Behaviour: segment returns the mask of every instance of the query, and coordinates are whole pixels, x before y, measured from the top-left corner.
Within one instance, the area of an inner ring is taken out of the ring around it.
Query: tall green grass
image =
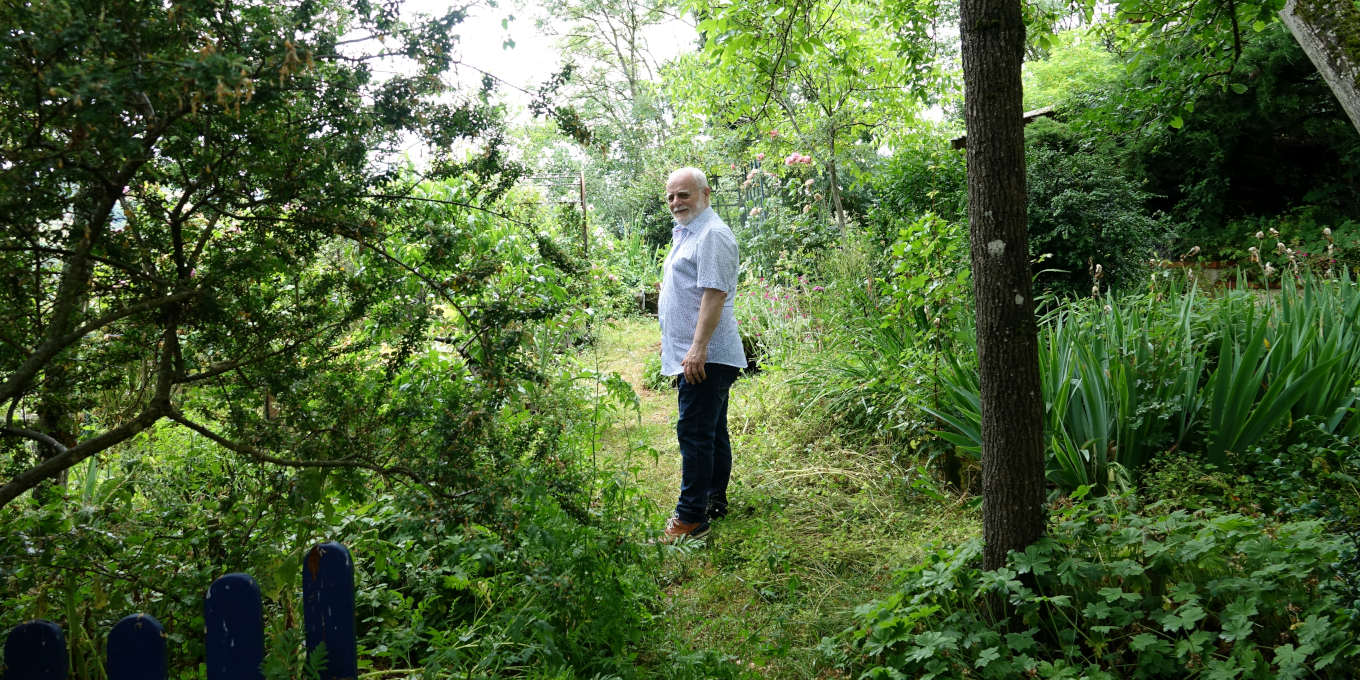
[[[1355,416],[1360,360],[1360,295],[1356,285],[1346,275],[1338,282],[1308,278],[1287,282],[1278,295],[1249,292],[1245,285],[1214,295],[1177,282],[1142,294],[1063,302],[1040,320],[1040,360],[1044,397],[1049,480],[1066,491],[1085,485],[1101,491],[1131,481],[1148,461],[1163,452],[1179,450],[1202,455],[1206,461],[1220,466],[1282,429],[1305,419],[1338,436],[1360,434],[1360,418]],[[975,351],[951,354],[938,380],[946,400],[940,408],[922,407],[954,428],[936,433],[974,456],[980,452],[981,426]],[[976,348],[972,329],[965,327],[960,345]]]

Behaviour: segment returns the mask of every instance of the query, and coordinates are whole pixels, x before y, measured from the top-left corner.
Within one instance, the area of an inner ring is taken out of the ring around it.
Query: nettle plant
[[[1325,532],[1320,520],[1278,524],[1265,519],[1208,511],[1159,514],[1133,512],[1128,497],[1107,497],[1086,502],[1070,499],[1054,511],[1051,534],[1020,553],[1013,553],[1006,568],[983,572],[979,539],[952,550],[939,550],[901,575],[901,588],[889,598],[857,608],[858,625],[822,642],[823,649],[843,668],[867,666],[866,678],[1090,678],[1250,678],[1355,677],[1358,619],[1340,592],[1345,578],[1336,565],[1355,548],[1347,540]],[[990,603],[1008,602],[1009,619],[999,618]],[[1086,496],[1084,486],[1073,498]]]

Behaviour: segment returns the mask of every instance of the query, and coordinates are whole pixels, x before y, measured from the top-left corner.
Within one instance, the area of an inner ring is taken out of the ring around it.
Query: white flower
[[[1263,240],[1265,235],[1264,232],[1258,230],[1255,235],[1255,238],[1259,240]]]

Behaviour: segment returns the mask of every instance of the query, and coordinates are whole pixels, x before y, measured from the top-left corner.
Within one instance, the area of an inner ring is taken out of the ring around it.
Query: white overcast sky
[[[511,84],[533,91],[562,65],[556,47],[556,37],[542,35],[536,27],[535,17],[546,13],[535,0],[502,0],[499,7],[493,8],[483,3],[471,9],[469,18],[456,28],[463,49],[462,61],[466,64],[489,72]],[[676,20],[649,30],[645,36],[653,55],[662,62],[694,47],[697,36],[691,23]],[[461,3],[444,0],[406,0],[406,12],[418,12],[436,16]],[[526,105],[529,97],[502,86],[501,93],[508,103]],[[480,76],[471,70],[464,70],[461,74],[466,83],[480,83]],[[507,37],[515,42],[514,48],[503,49]],[[501,21],[511,15],[515,17],[505,28]]]

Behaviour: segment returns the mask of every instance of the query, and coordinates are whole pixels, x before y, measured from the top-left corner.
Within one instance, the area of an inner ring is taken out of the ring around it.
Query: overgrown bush
[[[1090,272],[1094,264],[1102,264],[1105,282],[1119,287],[1134,282],[1158,247],[1169,243],[1175,233],[1167,219],[1149,214],[1146,206],[1150,197],[1109,153],[1081,149],[1070,131],[1062,124],[1043,117],[1027,127],[1028,225],[1031,257],[1052,256],[1035,270],[1051,270],[1037,276],[1038,285],[1056,292],[1089,295],[1093,284]]]
[[[904,224],[926,213],[933,213],[952,223],[966,221],[967,196],[964,151],[950,148],[949,138],[953,133],[941,128],[904,141],[881,167],[877,168],[869,180],[874,199],[868,218],[871,227],[870,236],[885,252],[898,238],[898,232]]]
[[[770,201],[765,208],[751,208],[758,213],[750,216],[745,225],[730,224],[737,238],[744,270],[758,276],[782,278],[804,276],[813,272],[822,254],[839,241],[839,232],[834,221],[828,220],[826,215],[814,210],[803,212],[797,207],[786,207],[781,202]]]
[[[1360,619],[1338,588],[1336,563],[1355,548],[1348,540],[1326,533],[1320,520],[1280,523],[1265,518],[1211,511],[1158,513],[1156,506],[1134,513],[1130,499],[1109,497],[1088,502],[1067,502],[1054,510],[1051,534],[1010,559],[1005,569],[980,570],[981,542],[974,540],[957,549],[936,551],[901,575],[901,588],[889,598],[858,608],[859,624],[821,645],[837,666],[868,678],[1010,678],[1022,676],[1100,680],[1119,678],[1353,678]]]
[[[648,544],[654,510],[623,472],[595,468],[584,452],[596,433],[583,412],[626,409],[631,392],[617,376],[559,372],[542,391],[523,395],[533,406],[511,405],[490,418],[469,452],[447,451],[448,459],[476,465],[480,489],[449,498],[355,471],[262,470],[177,425],[167,424],[145,432],[127,446],[81,467],[66,485],[46,489],[47,504],[15,503],[0,514],[5,541],[0,541],[0,631],[33,617],[60,621],[72,646],[75,677],[95,678],[105,634],[116,620],[134,611],[153,614],[167,627],[171,669],[188,673],[202,663],[202,598],[210,581],[226,572],[246,571],[261,584],[272,641],[271,663],[286,670],[298,648],[301,565],[306,549],[320,540],[339,540],[355,555],[360,660],[369,670],[420,669],[491,678],[533,671],[548,676],[565,668],[582,675],[631,675],[657,590],[654,572],[664,554]],[[583,397],[598,390],[605,400],[593,405]],[[164,538],[171,525],[175,541]]]

